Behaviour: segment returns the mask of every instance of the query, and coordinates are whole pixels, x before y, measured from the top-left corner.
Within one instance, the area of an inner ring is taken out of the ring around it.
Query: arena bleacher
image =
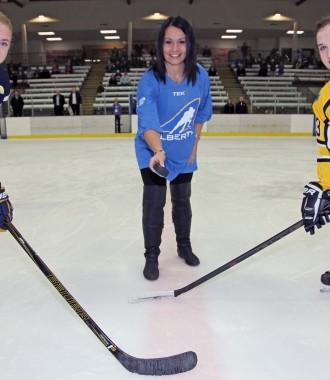
[[[311,112],[311,106],[313,99],[305,93],[309,89],[305,82],[316,83],[318,86],[330,79],[330,74],[324,70],[311,68],[309,69],[300,69],[294,68],[290,65],[286,65],[283,75],[269,76],[264,77],[258,75],[259,65],[254,65],[246,70],[246,75],[237,77],[240,84],[250,103],[252,112],[262,112],[265,110],[271,110],[275,113],[282,112],[302,113]],[[231,69],[235,70],[233,64]]]
[[[95,114],[106,114],[111,112],[113,104],[114,98],[118,98],[124,112],[128,112],[130,106],[134,105],[136,95],[136,91],[139,80],[143,73],[145,72],[146,68],[131,68],[128,74],[130,78],[131,82],[129,86],[109,86],[109,79],[112,73],[105,72],[102,81],[105,91],[100,95],[96,97],[93,106]],[[210,77],[212,101],[214,111],[220,112],[226,102],[228,95],[223,86],[218,75],[214,77]],[[212,62],[211,57],[198,56],[198,61],[207,71]],[[145,55],[145,60],[148,64],[151,56]]]
[[[32,78],[25,81],[26,85],[23,93],[24,99],[24,114],[35,116],[42,115],[53,115],[53,109],[54,107],[52,98],[58,88],[61,92],[61,93],[67,99],[73,87],[81,88],[92,66],[87,65],[85,66],[73,66],[73,73],[67,74],[52,74],[50,78]],[[51,66],[47,66],[47,70],[51,70]],[[64,71],[64,66],[59,68]],[[35,67],[31,67],[32,71],[36,68]]]
[[[246,68],[246,76],[236,77],[250,105],[250,111],[254,113],[264,112],[270,110],[274,113],[290,112],[295,113],[308,113],[311,109],[312,100],[302,90],[301,83],[316,83],[320,85],[330,79],[330,74],[324,70],[308,69],[297,69],[287,65],[282,75],[262,77],[258,75],[259,65],[254,65],[250,68]],[[58,88],[67,100],[73,86],[81,89],[91,69],[89,65],[73,66],[73,73],[65,74],[64,67],[60,67],[62,74],[52,74],[50,78],[39,78],[27,79],[24,91],[24,114],[33,116],[53,114],[53,102],[52,98]],[[130,86],[109,86],[110,72],[104,72],[102,83],[105,89],[103,93],[94,97],[93,108],[94,114],[103,115],[112,113],[113,102],[116,97],[122,105],[123,113],[134,113],[137,87],[139,80],[147,68],[129,68]],[[213,113],[221,113],[229,95],[223,85],[219,76],[210,76]],[[198,61],[208,70],[212,62],[212,57],[198,56]],[[145,60],[149,62],[150,58],[147,54]],[[52,68],[47,65],[48,70]]]

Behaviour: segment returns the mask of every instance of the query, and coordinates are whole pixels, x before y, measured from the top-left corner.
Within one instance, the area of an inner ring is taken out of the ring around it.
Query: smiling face
[[[316,41],[320,56],[321,59],[323,63],[327,69],[330,69],[330,24],[327,24],[318,31],[316,35]]]
[[[171,66],[178,66],[183,65],[186,57],[187,47],[186,36],[184,32],[180,29],[173,26],[169,26],[165,32],[163,46],[163,53],[165,60],[166,66],[170,65]]]
[[[7,56],[10,47],[12,35],[12,32],[8,25],[5,24],[0,21],[0,64],[3,63]]]

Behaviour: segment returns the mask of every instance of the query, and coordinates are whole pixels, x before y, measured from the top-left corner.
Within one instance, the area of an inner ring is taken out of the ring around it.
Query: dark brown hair
[[[316,24],[314,33],[315,35],[316,36],[320,29],[321,29],[327,25],[330,24],[330,15],[324,17]]]
[[[193,86],[195,84],[198,70],[197,63],[197,55],[196,48],[195,39],[192,27],[189,22],[185,19],[179,16],[173,16],[164,21],[159,32],[158,36],[156,54],[156,62],[153,69],[159,79],[165,83],[166,81],[166,73],[165,60],[163,52],[163,48],[165,32],[168,27],[173,26],[182,30],[186,37],[186,41],[187,49],[185,62],[184,73],[187,79],[188,83],[192,82]]]

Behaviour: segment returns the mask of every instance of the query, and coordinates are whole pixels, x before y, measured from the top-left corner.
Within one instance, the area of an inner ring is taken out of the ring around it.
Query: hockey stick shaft
[[[133,303],[148,299],[167,298],[173,298],[178,296],[189,291],[211,279],[236,265],[269,246],[279,240],[298,229],[305,223],[301,220],[275,235],[267,240],[246,252],[230,261],[206,275],[195,281],[181,288],[176,290],[164,291],[157,291],[147,292],[141,293],[135,296],[130,297],[129,302]]]
[[[54,287],[83,321],[92,331],[108,350],[127,370],[133,373],[137,373],[143,375],[170,375],[188,371],[194,368],[197,363],[197,355],[191,351],[172,356],[161,358],[144,359],[133,357],[126,353],[116,346],[94,321],[49,268],[31,247],[28,243],[12,223],[8,221],[6,223],[8,230],[15,239],[47,278]]]
[[[176,297],[202,284],[216,276],[221,273],[229,269],[269,246],[291,233],[303,226],[304,222],[301,220],[294,224],[260,244],[237,257],[223,265],[215,270],[195,281],[181,288],[174,291],[174,296]]]

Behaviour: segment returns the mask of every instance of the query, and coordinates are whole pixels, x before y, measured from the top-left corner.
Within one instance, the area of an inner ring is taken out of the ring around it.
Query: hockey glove
[[[4,222],[7,221],[5,220],[11,221],[13,216],[13,208],[9,200],[9,198],[5,191],[5,189],[0,185],[0,232],[5,232],[3,231],[8,229],[7,228]]]
[[[301,211],[304,222],[304,227],[306,231],[312,235],[315,233],[315,227],[320,228],[328,222],[330,222],[330,189],[323,191],[322,186],[317,182],[311,182],[305,186],[303,195],[304,195],[302,202]]]

